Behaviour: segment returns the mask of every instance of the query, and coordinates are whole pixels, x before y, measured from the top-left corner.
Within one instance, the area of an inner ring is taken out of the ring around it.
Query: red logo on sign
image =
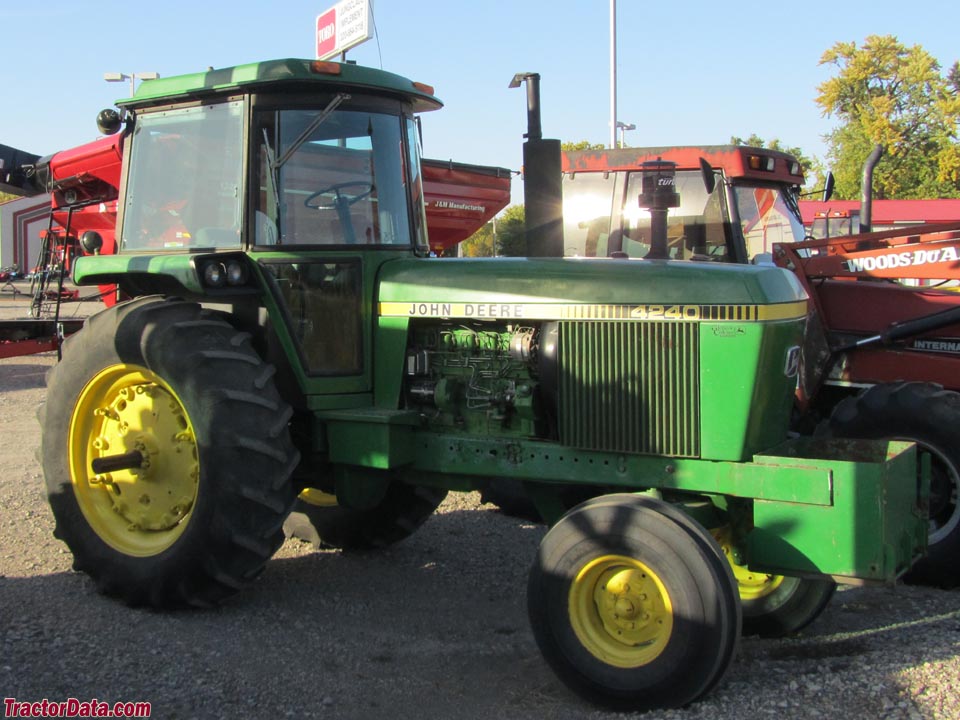
[[[337,45],[336,22],[336,6],[318,17],[316,29],[317,35],[317,50],[316,55],[319,59],[334,51]]]

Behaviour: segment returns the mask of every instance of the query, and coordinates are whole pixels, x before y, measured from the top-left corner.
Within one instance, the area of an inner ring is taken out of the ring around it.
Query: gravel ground
[[[316,550],[296,540],[285,543],[256,585],[218,610],[166,614],[130,609],[98,595],[87,577],[71,571],[71,553],[52,536],[53,521],[46,502],[38,460],[39,430],[34,416],[45,396],[44,377],[54,353],[0,360],[0,539],[0,694],[22,701],[63,700],[150,701],[155,718],[236,718],[255,714],[284,718],[614,718],[579,701],[556,680],[541,658],[529,630],[525,610],[526,575],[544,529],[481,506],[475,493],[452,496],[416,535],[391,549],[365,555]],[[686,709],[645,714],[647,720],[794,718],[960,718],[960,591],[902,587],[841,589],[823,616],[800,637],[777,641],[744,639],[727,681],[702,701]],[[17,316],[20,302],[0,296],[0,317]]]

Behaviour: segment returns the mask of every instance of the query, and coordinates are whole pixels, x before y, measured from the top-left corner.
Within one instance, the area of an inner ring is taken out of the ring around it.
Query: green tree
[[[488,222],[481,228],[468,238],[461,243],[460,250],[461,255],[465,257],[490,257],[495,254],[494,235],[494,222]]]
[[[521,257],[526,256],[527,252],[525,230],[525,214],[523,205],[511,205],[500,215],[497,221],[497,251],[499,255]]]
[[[585,139],[577,142],[561,142],[561,151],[566,152],[593,150],[602,150],[607,147],[603,144],[591,143]]]
[[[784,145],[777,137],[767,141],[754,133],[745,139],[735,136],[731,137],[730,144],[740,146],[756,147],[765,148],[785,153],[794,157],[799,161],[804,172],[804,191],[812,192],[823,187],[826,176],[826,170],[821,160],[808,155],[798,147]]]
[[[954,93],[960,93],[960,61],[955,61],[953,65],[948,73],[947,78],[949,86]]]
[[[819,64],[835,66],[837,75],[818,86],[816,101],[826,116],[837,118],[841,123],[828,135],[828,154],[836,179],[836,197],[841,198],[859,198],[863,163],[876,143],[885,147],[884,157],[874,172],[873,195],[878,198],[919,198],[960,197],[960,147],[957,133],[960,120],[960,64],[955,63],[945,76],[938,61],[918,45],[906,47],[893,36],[870,35],[861,48],[852,42],[838,42],[823,54]]]

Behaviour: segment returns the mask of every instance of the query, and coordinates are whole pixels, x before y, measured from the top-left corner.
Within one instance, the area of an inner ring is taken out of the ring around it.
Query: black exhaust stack
[[[527,257],[563,257],[562,200],[562,178],[560,140],[542,139],[539,83],[541,77],[536,73],[518,73],[514,77],[508,87],[515,88],[525,82],[527,93],[527,119],[528,131],[523,136],[528,139],[523,146],[524,197]]]
[[[864,233],[871,232],[872,224],[872,184],[873,170],[880,160],[883,153],[883,145],[877,144],[867,159],[863,168],[861,191],[861,206],[859,232]]]

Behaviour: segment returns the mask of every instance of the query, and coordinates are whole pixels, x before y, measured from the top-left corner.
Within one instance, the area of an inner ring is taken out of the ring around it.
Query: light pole
[[[617,109],[617,77],[616,66],[617,54],[616,31],[616,0],[610,0],[610,148],[616,148],[616,131],[617,127],[616,123]]]
[[[636,129],[636,124],[628,124],[621,121],[616,121],[616,127],[620,132],[620,136],[619,147],[621,148],[625,147],[624,142],[624,135],[625,131],[631,131]]]
[[[104,73],[103,79],[108,82],[121,82],[129,80],[130,85],[130,96],[134,96],[136,89],[136,80],[151,80],[160,78],[158,72],[143,72],[141,73],[133,73],[129,74],[121,73]]]

